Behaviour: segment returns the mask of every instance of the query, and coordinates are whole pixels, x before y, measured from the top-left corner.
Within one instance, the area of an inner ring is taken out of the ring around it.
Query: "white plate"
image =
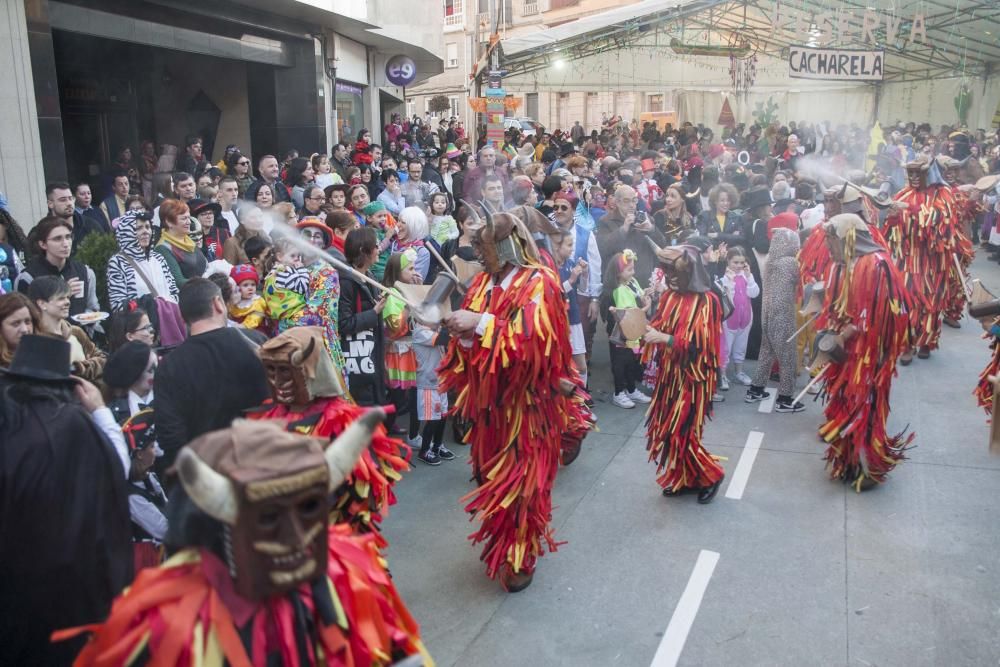
[[[79,324],[86,325],[94,324],[102,321],[110,317],[110,313],[99,311],[94,312],[89,312],[71,316],[71,318]]]

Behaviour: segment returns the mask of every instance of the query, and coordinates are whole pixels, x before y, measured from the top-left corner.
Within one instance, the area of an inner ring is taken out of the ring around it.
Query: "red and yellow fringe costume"
[[[979,375],[979,380],[973,393],[977,400],[977,404],[985,410],[988,415],[992,415],[992,407],[994,387],[988,378],[992,376],[1000,376],[1000,340],[993,331],[1000,325],[1000,317],[993,321],[991,330],[983,334],[983,338],[991,340],[990,346],[992,351],[991,360]]]
[[[974,250],[970,237],[971,225],[975,224],[976,205],[965,192],[960,191],[957,186],[952,186],[951,191],[955,201],[954,208],[957,220],[955,227],[956,240],[955,245],[955,253],[958,258],[962,273],[967,275],[967,270],[974,258]],[[958,321],[962,318],[967,304],[967,296],[962,278],[952,261],[952,269],[948,274],[947,292],[944,316],[952,320]]]
[[[380,525],[390,506],[396,503],[393,486],[409,468],[410,448],[400,440],[390,437],[383,426],[379,425],[373,435],[370,447],[362,454],[350,476],[341,488],[336,491],[330,518],[331,523],[348,524],[359,534],[372,533],[379,548],[386,548],[387,542],[380,532]],[[289,406],[268,401],[260,408],[247,414],[247,418],[259,420],[280,420],[287,423],[287,430],[309,435],[332,439],[340,434],[367,410],[339,397],[317,397],[305,411],[293,411]]]
[[[850,268],[840,263],[833,268],[825,296],[824,311],[817,320],[817,328],[840,332],[848,325],[856,326],[856,334],[845,342],[846,361],[841,364],[831,362],[822,372],[825,381],[824,394],[828,400],[825,412],[826,421],[819,428],[819,436],[829,444],[825,457],[832,477],[848,481],[859,491],[866,478],[881,483],[896,464],[904,458],[904,451],[915,435],[902,432],[892,437],[886,433],[891,383],[895,374],[897,357],[910,348],[909,335],[910,297],[901,274],[884,251],[858,256]]]
[[[954,277],[956,269],[952,254],[960,251],[960,221],[955,209],[955,200],[947,185],[930,185],[923,189],[904,188],[895,199],[906,204],[907,208],[892,212],[886,220],[884,231],[896,265],[905,278],[906,286],[913,298],[911,321],[913,336],[912,345],[918,348],[936,349],[939,343],[942,316],[946,310],[950,276]]]
[[[470,444],[473,472],[480,486],[462,499],[483,524],[470,538],[474,544],[485,543],[481,556],[489,577],[496,578],[505,567],[512,573],[533,572],[538,557],[559,547],[551,532],[551,492],[560,460],[560,451],[568,437],[581,441],[590,427],[589,413],[578,394],[568,398],[560,390],[560,379],[580,383],[571,356],[567,310],[557,275],[547,268],[535,264],[516,268],[505,289],[484,271],[474,278],[461,308],[477,313],[488,313],[494,316],[481,337],[475,336],[471,343],[453,338],[438,370],[440,389],[457,395],[452,411],[472,424],[466,439]]]
[[[661,297],[656,314],[649,326],[674,337],[670,347],[646,344],[643,350],[642,361],[646,363],[656,358],[658,365],[651,405],[647,413],[647,428],[649,460],[657,463],[658,485],[673,492],[709,487],[722,478],[725,472],[702,445],[701,439],[704,421],[712,412],[711,398],[716,389],[719,360],[719,333],[722,327],[721,306],[713,293],[680,293],[668,289]]]
[[[257,604],[237,596],[226,565],[210,551],[188,548],[179,552],[161,566],[142,570],[133,584],[116,599],[105,623],[53,633],[56,641],[87,631],[95,633],[74,662],[75,667],[115,667],[143,664],[189,667],[207,667],[264,665],[275,659],[283,665],[357,667],[390,665],[408,655],[423,654],[426,666],[433,664],[420,640],[418,627],[395,588],[372,536],[355,536],[347,526],[335,525],[328,528],[329,553],[325,578],[302,585],[292,593]]]

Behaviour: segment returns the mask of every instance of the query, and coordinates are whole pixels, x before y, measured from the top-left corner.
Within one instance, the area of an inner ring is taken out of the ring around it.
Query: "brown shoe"
[[[918,349],[917,356],[920,359],[929,359],[931,352],[929,346],[923,346]]]
[[[514,574],[510,565],[506,563],[500,573],[500,582],[505,591],[509,593],[515,593],[523,590],[531,584],[534,574],[523,570]]]
[[[943,318],[943,323],[949,327],[957,329],[961,328],[960,322],[954,319],[947,317]]]
[[[899,364],[903,366],[907,366],[911,364],[913,359],[913,350],[911,349],[900,355],[899,360]]]

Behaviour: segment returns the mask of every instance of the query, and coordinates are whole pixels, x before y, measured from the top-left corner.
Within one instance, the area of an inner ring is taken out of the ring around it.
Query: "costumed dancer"
[[[302,326],[293,328],[264,343],[258,351],[265,368],[273,399],[247,415],[252,420],[281,420],[291,432],[326,438],[338,436],[356,419],[367,411],[347,400],[340,376],[336,372],[328,355],[322,354],[325,332],[319,327]],[[390,438],[382,426],[378,426],[373,434],[371,446],[363,452],[354,469],[332,499],[331,522],[349,524],[358,534],[374,533],[377,547],[384,548],[387,544],[379,529],[383,517],[396,501],[393,486],[409,467],[410,449],[397,439]]]
[[[937,160],[939,166],[943,171],[954,200],[953,211],[957,221],[954,226],[955,242],[955,256],[957,263],[953,261],[948,274],[943,323],[952,328],[958,328],[968,301],[965,285],[968,269],[974,258],[974,250],[971,239],[971,229],[974,224],[978,206],[965,191],[960,188],[962,162],[948,156],[939,156]]]
[[[822,312],[817,321],[817,348],[830,350],[830,361],[819,373],[825,383],[823,393],[828,402],[825,411],[826,421],[820,426],[819,435],[829,445],[825,457],[832,477],[850,483],[858,492],[885,481],[887,475],[901,459],[914,434],[888,435],[886,425],[890,409],[889,396],[897,358],[910,348],[909,323],[912,302],[902,274],[894,265],[887,250],[874,242],[864,221],[855,214],[840,214],[827,223],[824,232],[832,259],[836,263],[830,273]],[[824,345],[823,337],[833,345]]]
[[[947,305],[949,275],[953,275],[956,270],[953,255],[958,252],[959,236],[957,232],[959,221],[954,209],[955,201],[950,189],[942,182],[936,166],[925,160],[917,160],[906,165],[908,185],[897,195],[893,210],[886,219],[884,232],[896,264],[906,280],[906,286],[912,296],[913,307],[911,313],[912,345],[917,351],[918,358],[925,359],[938,347],[941,329],[941,320]],[[913,349],[905,351],[899,360],[902,366],[912,362]]]
[[[657,369],[651,405],[646,415],[649,460],[657,463],[658,482],[666,497],[689,490],[698,492],[698,502],[704,504],[712,501],[724,477],[724,471],[701,443],[704,420],[712,413],[712,397],[717,387],[722,321],[722,306],[711,288],[711,280],[697,248],[688,244],[658,249],[657,256],[663,266],[667,289],[660,298],[656,313],[644,337],[643,364],[656,359]]]
[[[431,665],[414,622],[389,577],[372,536],[354,535],[346,525],[328,525],[330,493],[345,480],[385,412],[373,409],[356,421],[332,444],[323,439],[284,432],[277,423],[236,420],[230,428],[203,434],[179,452],[176,467],[180,483],[170,497],[168,544],[177,552],[161,566],[143,570],[131,586],[116,599],[105,623],[55,632],[56,641],[90,631],[93,636],[74,662],[76,666],[156,664],[188,666],[209,665],[384,666],[412,655],[423,655],[424,665]]]
[[[470,539],[475,543],[485,542],[481,557],[491,578],[497,578],[509,593],[521,590],[530,585],[538,557],[558,547],[551,530],[551,493],[561,456],[578,449],[591,424],[580,381],[572,359],[567,312],[558,275],[541,265],[531,234],[522,221],[509,213],[487,213],[485,227],[480,220],[465,222],[478,225],[477,242],[486,270],[473,278],[461,308],[447,318],[447,326],[453,337],[439,371],[441,391],[455,390],[457,397],[453,411],[473,424],[466,438],[471,445],[471,462],[479,487],[465,498],[467,507],[482,523]]]
[[[990,361],[979,375],[979,380],[973,393],[977,400],[977,404],[985,410],[987,414],[992,416],[994,385],[988,378],[1000,376],[1000,318],[995,318],[983,338],[990,339],[991,355]]]

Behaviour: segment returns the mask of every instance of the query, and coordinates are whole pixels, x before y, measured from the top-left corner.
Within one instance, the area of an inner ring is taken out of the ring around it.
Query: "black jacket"
[[[18,276],[17,290],[27,295],[32,280],[44,276],[59,276],[67,281],[72,278],[79,278],[84,284],[82,296],[78,297],[72,297],[70,303],[70,315],[76,315],[86,312],[88,295],[91,288],[89,274],[86,265],[76,260],[69,258],[61,271],[51,264],[43,257],[35,256],[29,260],[25,268]]]
[[[351,274],[340,272],[339,332],[347,365],[345,372],[348,377],[351,394],[360,405],[376,405],[385,402],[384,363],[382,318],[374,309],[376,299],[368,285],[360,281]],[[352,372],[366,357],[372,361],[374,373],[362,374]],[[373,332],[366,340],[357,340],[357,335],[362,332]],[[369,340],[373,346],[368,351]]]
[[[259,405],[271,395],[263,367],[254,347],[238,329],[225,327],[190,337],[160,361],[154,384],[158,441],[165,454],[156,461],[157,471],[166,471],[173,463],[179,449],[199,435],[228,426],[248,409]]]
[[[623,228],[624,220],[615,209],[601,217],[595,231],[603,266],[607,266],[613,256],[627,248],[633,250],[636,254],[635,276],[642,286],[648,286],[652,271],[657,266],[658,261],[646,237],[650,238],[661,248],[667,244],[667,239],[655,226],[647,233],[639,231],[633,226],[626,233]]]

